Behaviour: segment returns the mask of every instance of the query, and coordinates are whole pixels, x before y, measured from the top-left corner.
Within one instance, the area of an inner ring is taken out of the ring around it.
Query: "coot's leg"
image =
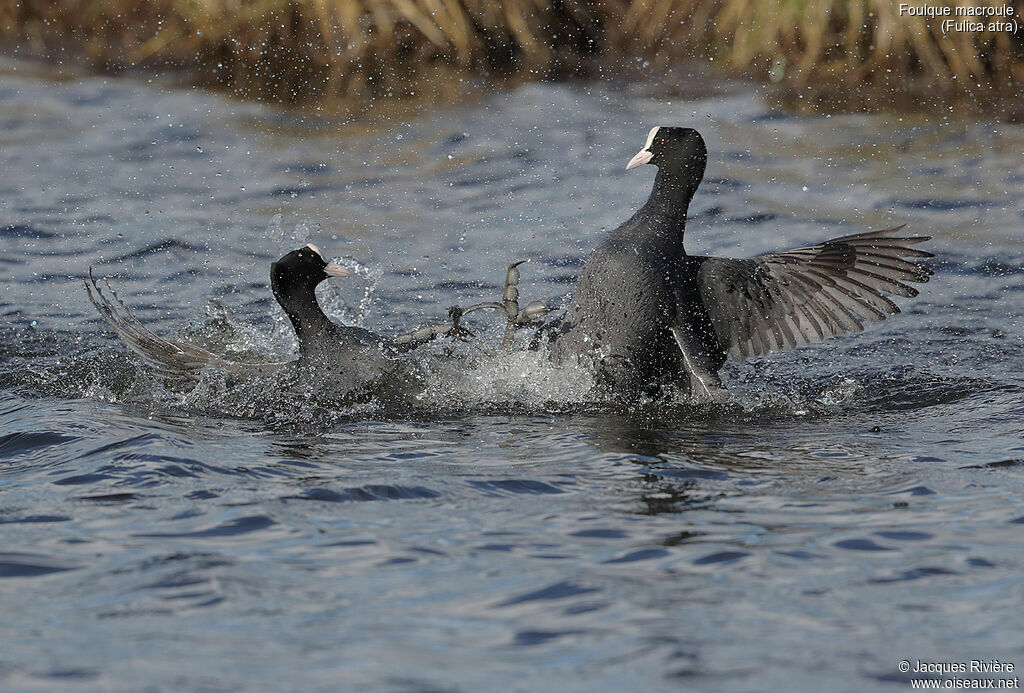
[[[518,285],[520,280],[520,273],[518,267],[529,260],[524,260],[513,263],[508,267],[501,301],[479,303],[464,309],[453,308],[461,313],[460,317],[477,310],[486,309],[496,310],[505,314],[507,321],[501,344],[501,351],[507,353],[511,347],[515,331],[520,328],[528,326],[536,326],[538,320],[552,310],[539,301],[532,301],[520,310]]]
[[[689,388],[689,394],[698,400],[711,399],[714,392],[722,388],[722,381],[718,375],[714,357],[701,347],[699,340],[694,338],[691,332],[684,327],[671,327],[671,332],[680,350]]]
[[[506,316],[506,325],[501,344],[501,351],[507,353],[511,346],[515,331],[520,328],[537,325],[540,318],[551,311],[541,301],[532,301],[520,310],[518,286],[520,278],[518,266],[528,261],[524,260],[513,263],[508,267],[501,301],[491,301],[478,303],[465,308],[456,305],[449,308],[449,315],[452,320],[451,324],[430,324],[415,330],[397,336],[393,340],[403,351],[413,349],[438,337],[447,336],[472,344],[488,354],[494,354],[489,349],[485,348],[469,330],[462,326],[461,321],[467,314],[480,310],[492,310],[500,312]]]
[[[457,306],[452,306],[449,310],[449,315],[452,321],[450,324],[429,324],[408,332],[398,335],[392,339],[392,343],[398,347],[399,352],[405,352],[410,351],[439,337],[449,337],[455,340],[462,341],[478,348],[489,355],[493,355],[493,352],[480,343],[474,334],[461,324],[461,319],[464,314],[463,310]]]

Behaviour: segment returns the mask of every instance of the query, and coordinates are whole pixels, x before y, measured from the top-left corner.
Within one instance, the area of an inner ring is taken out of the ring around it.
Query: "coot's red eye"
[[[660,143],[664,146],[665,145],[667,144],[667,140],[666,139],[662,139]]]

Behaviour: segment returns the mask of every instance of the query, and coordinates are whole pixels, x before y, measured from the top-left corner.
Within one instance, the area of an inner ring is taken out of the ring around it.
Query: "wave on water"
[[[727,387],[709,399],[695,399],[671,387],[625,399],[601,391],[595,372],[581,364],[554,364],[542,350],[525,350],[525,337],[511,353],[493,353],[500,340],[500,322],[474,317],[484,349],[442,338],[402,356],[402,377],[414,381],[411,388],[388,384],[363,396],[340,398],[311,387],[289,367],[273,372],[239,374],[209,365],[195,382],[171,382],[150,371],[101,326],[102,332],[80,333],[49,331],[30,326],[0,328],[0,387],[66,398],[92,398],[146,409],[251,419],[282,426],[322,426],[357,418],[445,417],[471,413],[572,413],[591,410],[626,409],[635,412],[670,412],[682,419],[761,416],[774,417],[826,416],[856,407],[859,411],[889,411],[913,409],[954,401],[986,388],[986,384],[962,375],[906,366],[891,357],[892,343],[862,337],[842,354],[840,368],[832,366],[828,355],[837,356],[835,346],[816,347],[813,353],[779,356],[743,364],[728,364],[722,373]],[[271,311],[271,319],[258,325],[237,316],[230,306],[211,297],[199,315],[169,338],[199,347],[234,363],[284,363],[296,360],[298,345],[293,328],[282,311]],[[326,282],[317,289],[318,300],[329,317],[346,325],[363,326],[384,271],[346,257],[338,260],[363,282],[362,294],[347,300],[335,285]],[[286,235],[277,216],[267,233],[287,244],[303,243],[313,231],[302,224]]]
[[[520,350],[505,354],[487,354],[469,345],[443,341],[431,343],[404,356],[415,372],[418,386],[398,397],[390,393],[334,402],[300,383],[288,369],[266,374],[241,375],[213,367],[205,368],[196,384],[165,381],[151,372],[111,336],[101,348],[94,344],[103,339],[98,333],[76,334],[27,328],[0,332],[0,387],[66,398],[91,398],[146,409],[258,420],[274,426],[323,426],[359,418],[446,417],[468,413],[568,413],[592,410],[627,409],[633,412],[671,412],[685,419],[761,416],[778,417],[826,416],[854,407],[877,411],[916,408],[966,397],[984,386],[967,378],[940,377],[907,367],[843,372],[825,377],[802,370],[799,363],[782,359],[727,366],[723,373],[727,387],[710,400],[698,400],[667,387],[656,396],[645,395],[625,402],[600,391],[595,374],[579,364],[556,365],[541,351]],[[240,320],[224,305],[211,300],[202,319],[181,329],[176,339],[200,346],[236,362],[287,361],[295,359],[294,338],[283,318],[268,330]]]

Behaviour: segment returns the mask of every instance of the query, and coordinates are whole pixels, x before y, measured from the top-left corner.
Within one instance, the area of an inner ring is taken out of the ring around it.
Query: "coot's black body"
[[[364,391],[369,395],[374,388],[391,386],[384,380],[396,374],[395,348],[387,338],[362,328],[342,325],[330,320],[321,308],[315,295],[316,287],[330,277],[348,277],[348,271],[335,263],[328,263],[315,246],[309,245],[289,253],[271,265],[271,287],[274,295],[292,323],[298,339],[300,356],[296,364],[307,386],[349,396]]]
[[[814,246],[742,260],[687,255],[683,243],[688,207],[702,179],[708,154],[702,137],[693,129],[660,127],[652,129],[644,149],[627,165],[627,169],[649,162],[659,168],[649,200],[634,216],[608,235],[587,258],[567,313],[545,331],[550,351],[558,361],[581,360],[594,367],[604,387],[623,393],[650,392],[675,381],[696,394],[706,394],[721,384],[717,373],[729,356],[740,359],[793,348],[863,328],[861,321],[878,321],[900,309],[882,293],[914,296],[917,292],[902,281],[926,281],[930,271],[902,258],[927,257],[931,254],[908,247],[928,237],[898,237],[895,229],[845,236]]]

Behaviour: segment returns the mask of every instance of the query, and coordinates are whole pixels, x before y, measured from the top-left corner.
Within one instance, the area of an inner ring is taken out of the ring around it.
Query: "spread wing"
[[[113,302],[106,296],[94,278],[90,269],[86,287],[89,299],[102,317],[128,347],[142,358],[144,362],[162,376],[173,379],[198,381],[202,369],[208,365],[240,374],[265,374],[273,372],[286,364],[280,363],[241,363],[229,361],[195,345],[167,340],[154,333],[132,314],[107,282],[107,290],[113,298]]]
[[[847,333],[861,331],[865,322],[878,322],[901,311],[885,294],[914,298],[919,292],[904,282],[926,282],[932,271],[907,259],[932,257],[931,253],[911,247],[931,238],[927,236],[909,237],[898,235],[901,227],[840,237],[812,246],[745,259],[706,258],[697,274],[698,289],[721,346],[735,360],[761,356],[772,350],[789,350]]]

